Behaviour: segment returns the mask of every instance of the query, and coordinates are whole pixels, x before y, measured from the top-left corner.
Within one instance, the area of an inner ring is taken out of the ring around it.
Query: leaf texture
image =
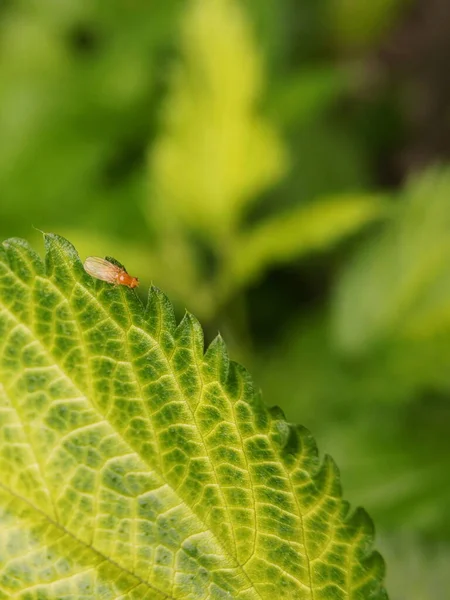
[[[26,600],[67,599],[267,599],[385,599],[382,558],[371,550],[373,534],[371,521],[361,509],[351,514],[341,495],[338,471],[329,457],[320,465],[313,438],[305,429],[287,424],[280,410],[266,410],[244,369],[228,359],[223,340],[218,336],[204,353],[203,329],[190,313],[177,326],[170,301],[153,286],[145,308],[133,290],[92,279],[84,271],[75,249],[64,239],[47,233],[45,265],[25,241],[14,239],[4,242],[0,261],[0,597]]]

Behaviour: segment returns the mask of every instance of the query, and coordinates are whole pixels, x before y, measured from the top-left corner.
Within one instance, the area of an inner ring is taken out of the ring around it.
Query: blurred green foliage
[[[397,154],[408,153],[408,120],[402,112],[405,98],[418,105],[417,91],[401,78],[392,84],[377,54],[408,21],[412,4],[406,0],[379,0],[369,3],[347,0],[168,0],[156,4],[137,0],[93,1],[17,0],[0,4],[0,235],[39,238],[30,225],[67,235],[84,255],[114,255],[147,285],[152,280],[168,293],[180,311],[185,307],[197,314],[213,334],[220,327],[235,354],[256,373],[268,404],[280,404],[290,418],[311,428],[323,451],[329,451],[341,467],[346,495],[373,514],[391,562],[389,573],[392,599],[435,600],[448,583],[445,566],[450,540],[450,444],[447,437],[450,423],[450,267],[450,171],[443,156],[432,156],[411,174],[395,169]],[[413,586],[410,573],[423,574]]]
[[[358,0],[330,0],[333,28],[336,37],[343,46],[351,49],[363,47],[374,44],[385,34],[387,28],[396,18],[409,0],[374,0],[370,3],[363,3]]]

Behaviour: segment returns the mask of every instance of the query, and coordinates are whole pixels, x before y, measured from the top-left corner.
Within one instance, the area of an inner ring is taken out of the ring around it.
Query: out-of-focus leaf
[[[260,55],[253,41],[251,27],[245,13],[235,0],[191,0],[184,24],[182,39],[183,62],[173,71],[173,90],[166,107],[165,128],[153,151],[151,175],[153,191],[151,201],[159,203],[163,208],[161,220],[177,218],[187,227],[216,242],[228,236],[235,228],[246,205],[255,199],[256,195],[278,181],[285,168],[285,154],[280,140],[273,128],[257,115],[256,110],[263,84],[263,72]]]
[[[396,534],[388,533],[381,537],[381,545],[389,565],[387,576],[387,587],[391,600],[444,600],[450,588],[450,546],[446,543],[430,543],[418,536],[408,535],[400,533]]]
[[[53,600],[65,598],[143,600],[250,600],[306,598],[320,600],[385,600],[383,560],[372,548],[373,524],[362,509],[349,514],[349,506],[342,498],[337,469],[328,456],[321,466],[315,444],[307,429],[288,424],[279,410],[267,410],[246,371],[230,359],[219,335],[205,351],[202,327],[190,313],[177,325],[170,302],[157,288],[151,288],[145,308],[132,290],[93,279],[85,272],[74,248],[65,239],[47,233],[45,264],[23,240],[7,240],[0,249],[0,408],[2,423],[0,439],[0,598]]]
[[[0,227],[17,221],[16,231],[23,226],[23,215],[39,226],[62,221],[73,223],[90,221],[98,204],[98,191],[117,193],[120,188],[127,201],[137,203],[136,196],[129,197],[126,176],[117,172],[116,163],[139,144],[145,149],[149,127],[148,105],[154,94],[155,64],[174,26],[178,0],[167,0],[163,6],[134,0],[133,5],[121,2],[108,6],[101,0],[89,2],[41,0],[15,1],[2,16],[0,42],[0,185],[2,196],[0,203]],[[96,225],[101,228],[118,217],[107,205]],[[139,169],[132,164],[127,167],[134,173]],[[114,192],[110,181],[111,170],[114,177]]]
[[[263,51],[268,70],[272,73],[276,72],[278,67],[285,63],[286,55],[291,48],[293,41],[293,36],[287,35],[285,26],[286,12],[289,0],[283,0],[280,2],[273,2],[273,0],[239,0],[240,4],[248,14],[250,20],[259,46]]]
[[[286,334],[272,352],[268,351],[257,359],[254,369],[258,374],[260,383],[269,399],[279,402],[292,419],[302,419],[313,431],[325,421],[331,421],[343,413],[355,413],[373,410],[374,406],[384,410],[383,405],[404,405],[411,402],[425,390],[434,389],[450,393],[450,383],[448,379],[448,366],[450,362],[450,346],[448,337],[428,344],[393,343],[380,346],[371,353],[349,357],[342,354],[334,342],[328,316],[321,311],[316,314],[309,314],[298,323],[291,324]],[[297,381],[299,376],[302,382],[300,394]]]
[[[348,85],[348,77],[344,70],[333,66],[319,66],[315,65],[289,76],[285,76],[271,92],[269,108],[273,121],[286,127],[291,126],[300,127],[305,124],[309,125],[326,111],[342,94]]]
[[[395,22],[395,21],[411,0],[372,0],[368,2],[361,2],[361,0],[332,0],[330,8],[330,27],[335,37],[344,47],[360,47],[369,46],[377,42]]]
[[[435,336],[450,328],[450,171],[432,170],[411,180],[399,199],[395,217],[386,227],[385,231],[360,251],[344,274],[338,288],[335,306],[335,332],[341,347],[351,351],[362,351],[377,341],[392,337],[421,340]]]
[[[309,252],[325,249],[336,243],[344,237],[359,230],[369,223],[386,215],[387,205],[382,196],[361,194],[355,195],[349,194],[326,199],[322,199],[267,219],[239,236],[230,267],[230,282],[243,282],[247,284],[259,276],[265,269],[274,264],[287,262]]]
[[[439,343],[379,347],[378,351],[360,357],[347,358],[335,347],[326,316],[320,313],[314,317],[310,314],[299,324],[290,326],[283,341],[274,351],[258,358],[253,368],[269,402],[276,400],[292,420],[300,419],[317,435],[321,446],[338,458],[344,482],[353,502],[369,507],[381,527],[394,528],[401,522],[403,529],[435,536],[450,535],[450,520],[448,510],[450,499],[450,477],[447,472],[450,461],[450,441],[448,435],[448,424],[450,416],[448,369],[450,354],[449,337]]]
[[[342,477],[352,502],[361,503],[370,508],[380,527],[390,529],[401,527],[404,531],[417,532],[440,539],[450,538],[450,518],[448,512],[450,497],[450,478],[448,474],[448,465],[450,461],[450,445],[448,441],[447,426],[449,415],[449,405],[447,396],[435,402],[431,397],[425,397],[422,407],[419,400],[401,405],[385,404],[381,406],[361,407],[358,415],[358,409],[348,410],[347,418],[343,417],[337,422],[325,424],[314,432],[321,443],[341,461]],[[379,447],[380,437],[383,443]]]
[[[291,148],[291,167],[287,176],[277,188],[277,197],[280,196],[280,204],[290,206],[306,203],[324,197],[353,194],[360,192],[365,196],[374,188],[370,171],[369,159],[367,149],[355,133],[341,123],[337,123],[323,118],[318,118],[310,123],[305,123],[300,127],[292,131],[290,136]]]

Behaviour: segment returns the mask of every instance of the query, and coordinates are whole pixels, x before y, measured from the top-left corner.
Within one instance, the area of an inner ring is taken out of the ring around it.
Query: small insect
[[[123,285],[132,288],[136,288],[139,284],[138,278],[130,276],[124,269],[108,261],[108,260],[97,257],[88,257],[84,263],[84,268],[87,273],[92,276],[103,281],[117,285]]]

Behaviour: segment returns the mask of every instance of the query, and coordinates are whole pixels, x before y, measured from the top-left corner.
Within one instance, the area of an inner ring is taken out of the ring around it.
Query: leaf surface
[[[331,458],[320,464],[314,442],[307,430],[287,424],[279,410],[266,410],[244,369],[229,360],[220,336],[205,350],[200,324],[188,313],[177,326],[170,303],[158,289],[152,288],[145,308],[132,290],[92,279],[84,271],[75,249],[64,239],[47,233],[45,265],[25,242],[15,239],[4,242],[0,261],[0,598],[35,599],[254,599],[277,598],[317,600],[386,598],[381,581],[384,569],[380,555],[371,552],[372,523],[361,509],[350,515],[348,506],[341,498],[338,473]]]

